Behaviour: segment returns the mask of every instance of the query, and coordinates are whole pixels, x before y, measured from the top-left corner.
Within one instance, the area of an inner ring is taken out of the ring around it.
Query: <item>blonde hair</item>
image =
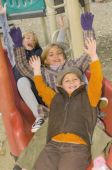
[[[33,47],[35,48],[40,46],[39,43],[37,36],[33,31],[29,31],[23,34],[23,41],[25,37],[28,36],[32,36],[33,40]]]
[[[61,44],[55,43],[51,43],[53,44],[49,44],[44,50],[42,54],[41,60],[42,62],[42,64],[46,65],[45,62],[46,58],[47,59],[49,52],[51,48],[56,47],[60,49],[61,49],[61,50],[63,54],[65,60],[67,58],[63,47],[62,48]]]

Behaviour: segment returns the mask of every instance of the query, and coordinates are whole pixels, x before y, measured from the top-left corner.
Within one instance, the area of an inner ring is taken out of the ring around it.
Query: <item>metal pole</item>
[[[50,36],[51,38],[54,32],[55,32],[57,28],[56,19],[56,12],[54,8],[53,9],[54,4],[54,0],[45,0],[46,4],[46,10],[47,10],[46,14],[48,19],[49,24],[49,28],[48,28],[50,31]]]
[[[83,37],[82,30],[80,22],[80,12],[79,1],[77,0],[65,0],[65,4],[66,4],[65,6],[67,14],[69,21],[71,35],[72,45],[73,53],[75,58],[77,58],[81,56],[83,49]]]

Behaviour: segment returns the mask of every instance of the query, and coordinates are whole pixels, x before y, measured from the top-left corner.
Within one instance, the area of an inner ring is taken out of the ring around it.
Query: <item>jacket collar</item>
[[[86,89],[86,84],[81,85],[80,87],[73,91],[73,92],[70,97],[75,96],[85,89]],[[58,90],[60,94],[64,95],[65,97],[69,97],[69,94],[61,87],[57,87]]]

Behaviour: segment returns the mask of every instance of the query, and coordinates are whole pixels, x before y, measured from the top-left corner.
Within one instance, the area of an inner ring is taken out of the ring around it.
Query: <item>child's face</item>
[[[34,48],[34,39],[32,35],[30,34],[27,35],[26,34],[23,40],[23,46],[26,48],[24,49],[31,50]]]
[[[77,76],[75,73],[69,73],[65,75],[62,81],[62,85],[61,85],[64,90],[70,95],[72,94],[72,92],[81,86],[81,81]]]
[[[61,49],[56,46],[53,47],[49,50],[48,55],[46,58],[45,63],[46,64],[50,66],[60,66],[64,64],[65,60],[64,55],[62,49]]]

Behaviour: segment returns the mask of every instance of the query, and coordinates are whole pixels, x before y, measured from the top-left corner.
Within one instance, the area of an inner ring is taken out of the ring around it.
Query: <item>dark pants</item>
[[[45,147],[42,152],[41,152],[39,157],[35,165],[35,169],[38,170],[86,170],[89,164],[90,160],[90,150],[88,146],[86,145],[62,143],[54,142],[55,141],[50,141]]]

